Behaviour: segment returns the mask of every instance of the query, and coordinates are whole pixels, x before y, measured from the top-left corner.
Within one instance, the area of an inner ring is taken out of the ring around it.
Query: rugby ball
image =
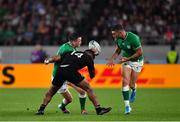
[[[92,49],[95,49],[95,55],[97,55],[101,52],[101,48],[98,42],[94,40],[91,40],[89,43],[88,48],[90,49],[94,48]]]

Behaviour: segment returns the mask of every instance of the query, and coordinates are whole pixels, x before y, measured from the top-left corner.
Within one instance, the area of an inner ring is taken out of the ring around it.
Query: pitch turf
[[[136,101],[132,105],[132,113],[128,115],[124,115],[124,107],[121,93],[121,89],[95,89],[95,93],[97,93],[98,98],[102,106],[112,106],[112,111],[106,115],[96,116],[94,108],[88,99],[87,100],[86,107],[89,113],[87,116],[82,116],[80,113],[80,109],[79,102],[77,94],[73,89],[69,90],[73,93],[74,101],[68,107],[72,114],[66,115],[62,114],[57,107],[58,103],[63,99],[59,94],[56,94],[51,102],[46,109],[45,115],[41,116],[34,115],[34,114],[38,108],[47,89],[0,89],[0,120],[3,121],[7,120],[11,121],[14,120],[19,121],[23,120],[30,121],[51,121],[58,121],[56,120],[63,121],[101,121],[140,121],[138,120],[144,121],[148,120],[149,121],[167,121],[176,120],[174,121],[180,120],[180,89],[138,89],[137,93],[137,97]]]

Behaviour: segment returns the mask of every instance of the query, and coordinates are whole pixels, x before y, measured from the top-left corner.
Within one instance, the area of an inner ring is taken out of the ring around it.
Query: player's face
[[[112,35],[113,39],[116,39],[118,36],[118,32],[114,31],[112,31]]]
[[[115,39],[119,37],[119,38],[123,38],[123,35],[121,31],[112,31],[112,37]]]
[[[80,46],[82,42],[82,37],[78,37],[74,42],[73,46],[74,44],[74,47],[80,47]]]

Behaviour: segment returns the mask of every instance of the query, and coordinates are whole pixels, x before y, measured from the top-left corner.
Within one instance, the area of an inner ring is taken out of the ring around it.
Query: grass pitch
[[[73,101],[67,108],[72,112],[68,115],[63,114],[56,106],[61,102],[62,98],[63,97],[58,94],[55,95],[45,111],[45,115],[41,116],[34,115],[42,101],[42,99],[47,89],[0,89],[0,121],[59,121],[172,121],[172,120],[176,121],[180,120],[180,89],[138,89],[137,94],[137,98],[135,102],[131,104],[132,108],[132,113],[128,115],[124,115],[124,106],[122,98],[121,89],[95,89],[95,92],[102,106],[107,106],[105,107],[111,106],[113,110],[109,113],[104,115],[98,116],[95,113],[94,107],[87,98],[86,108],[89,114],[83,117],[80,113],[80,108],[78,96],[76,92],[72,89],[70,89],[73,95]]]

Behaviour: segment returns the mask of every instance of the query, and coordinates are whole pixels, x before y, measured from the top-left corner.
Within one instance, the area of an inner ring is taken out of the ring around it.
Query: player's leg
[[[143,61],[139,62],[130,62],[130,63],[132,70],[131,76],[130,87],[131,89],[130,102],[134,102],[136,97],[136,82],[138,78],[139,73],[140,73],[143,66]]]
[[[129,114],[131,111],[131,109],[129,101],[129,86],[131,78],[131,71],[132,71],[131,67],[127,64],[122,64],[122,93],[124,101],[125,107],[125,114]]]
[[[96,95],[95,95],[93,90],[90,85],[86,79],[84,79],[76,85],[80,86],[79,87],[86,91],[89,98],[93,104],[96,110],[96,112],[98,115],[102,115],[110,111],[111,109],[111,107],[106,108],[100,107],[100,105],[96,97]]]
[[[130,85],[131,91],[130,100],[129,98],[130,102],[134,102],[136,98],[136,82],[138,78],[139,72],[135,72],[137,71],[132,70],[131,74],[131,78]]]
[[[79,87],[78,87],[75,85],[69,82],[68,81],[68,85],[69,85],[75,89],[79,94],[79,98],[81,110],[81,114],[86,115],[88,114],[86,110],[85,110],[86,96],[86,92],[82,89]]]
[[[52,98],[59,88],[58,86],[52,85],[49,89],[47,93],[46,93],[44,98],[43,101],[43,102],[40,106],[36,114],[39,115],[43,115],[44,114],[44,110],[48,104],[51,100]]]
[[[85,78],[84,80],[83,80],[79,83],[78,84],[79,87],[83,89],[87,92],[89,98],[92,102],[95,107],[99,105],[99,104],[95,95],[92,89],[89,84],[86,80]]]
[[[47,105],[51,100],[52,98],[59,89],[63,84],[65,81],[64,77],[63,76],[63,71],[58,69],[57,70],[57,71],[54,78],[52,78],[52,84],[45,96],[43,100],[43,102],[39,108],[37,113],[35,114],[39,115],[43,115],[44,114],[44,110]]]
[[[86,79],[77,71],[75,71],[71,70],[70,74],[67,74],[66,77],[68,81],[74,84],[82,89],[87,92],[88,98],[90,99],[94,106],[96,110],[96,112],[99,116],[100,115],[104,114],[110,111],[111,110],[110,106],[109,108],[104,108],[100,107],[100,106],[99,102],[98,102],[93,90]]]
[[[68,89],[67,83],[66,81],[58,91],[58,93],[60,93],[64,98],[60,104],[59,103],[58,108],[62,110],[63,113],[70,113],[68,109],[66,109],[66,106],[70,103],[72,102],[72,96]]]

